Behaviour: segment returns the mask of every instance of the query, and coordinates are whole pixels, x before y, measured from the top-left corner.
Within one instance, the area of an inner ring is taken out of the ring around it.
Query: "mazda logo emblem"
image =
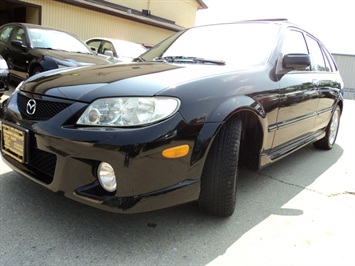
[[[37,104],[35,100],[33,99],[31,99],[27,102],[26,109],[27,114],[31,115],[35,115],[34,114],[36,110],[36,106]]]

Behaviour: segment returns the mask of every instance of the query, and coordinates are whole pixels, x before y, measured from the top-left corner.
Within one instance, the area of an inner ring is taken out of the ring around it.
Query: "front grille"
[[[40,120],[42,121],[47,120],[51,118],[69,106],[71,105],[68,103],[59,102],[55,101],[49,101],[36,99],[36,110],[34,114],[33,115],[29,115],[26,111],[27,104],[28,102],[31,98],[29,98],[21,94],[18,94],[18,98],[17,101],[18,107],[24,119],[35,120]]]

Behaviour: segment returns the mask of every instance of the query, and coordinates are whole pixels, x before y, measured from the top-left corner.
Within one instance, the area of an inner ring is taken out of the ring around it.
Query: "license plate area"
[[[25,163],[27,159],[26,153],[26,149],[27,145],[26,145],[28,137],[28,131],[15,126],[2,123],[1,126],[1,148],[2,152],[21,163]]]

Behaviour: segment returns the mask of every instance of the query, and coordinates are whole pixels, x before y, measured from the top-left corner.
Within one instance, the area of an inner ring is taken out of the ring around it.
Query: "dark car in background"
[[[155,46],[132,63],[95,66],[64,70],[54,70],[49,74],[42,73],[30,78],[19,85],[7,103],[2,126],[1,156],[12,169],[51,190],[83,203],[99,208],[116,212],[129,213],[154,210],[196,200],[201,211],[218,216],[230,216],[235,209],[238,172],[239,167],[260,169],[311,143],[318,148],[329,150],[334,146],[343,109],[342,80],[332,56],[320,41],[311,34],[284,20],[266,21],[248,21],[191,28],[173,35]]]
[[[107,64],[107,61],[95,55],[85,43],[73,34],[55,29],[38,25],[22,23],[11,23],[3,25],[0,29],[0,53],[6,61],[10,70],[10,78],[21,80],[38,73],[49,70],[66,67],[74,67],[101,64]]]

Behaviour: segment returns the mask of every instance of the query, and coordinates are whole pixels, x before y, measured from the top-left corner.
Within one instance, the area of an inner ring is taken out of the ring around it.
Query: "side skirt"
[[[305,136],[295,141],[270,152],[269,154],[261,154],[260,163],[260,168],[262,168],[274,162],[283,158],[299,149],[324,137],[325,135],[324,129],[315,132],[311,134]]]

